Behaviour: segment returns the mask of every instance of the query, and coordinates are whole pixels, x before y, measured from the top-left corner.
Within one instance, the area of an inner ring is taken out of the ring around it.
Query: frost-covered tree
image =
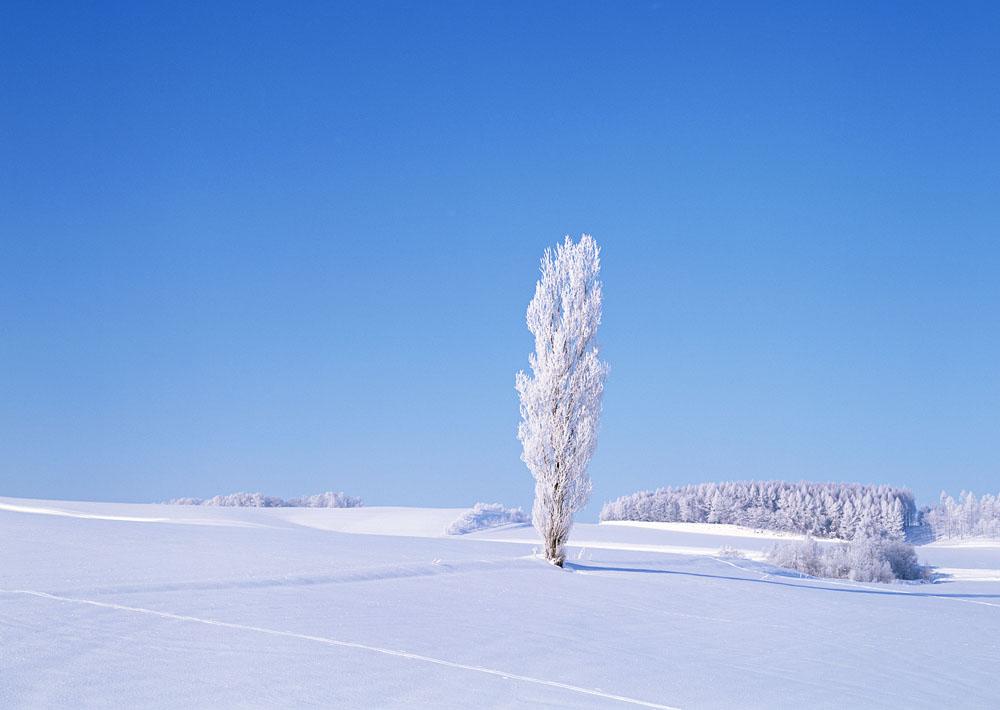
[[[923,521],[930,529],[935,538],[966,538],[971,537],[1000,538],[1000,494],[996,495],[986,494],[980,497],[968,491],[963,491],[957,501],[945,492],[941,493],[939,505],[923,510]]]
[[[569,535],[573,514],[588,501],[592,489],[587,467],[596,445],[598,425],[607,366],[599,357],[596,337],[602,311],[599,248],[592,236],[584,235],[575,244],[569,236],[553,250],[547,248],[541,260],[541,276],[527,310],[527,324],[535,340],[535,352],[529,356],[531,375],[519,371],[516,378],[516,389],[520,397],[521,421],[518,428],[518,437],[523,446],[522,458],[536,481],[532,520],[543,539],[545,558],[553,564],[562,566],[564,559],[563,547]]]

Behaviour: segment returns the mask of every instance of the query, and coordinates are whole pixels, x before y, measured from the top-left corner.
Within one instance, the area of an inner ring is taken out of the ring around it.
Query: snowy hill
[[[547,707],[881,707],[1000,707],[1000,690],[994,681],[1000,648],[1000,549],[996,545],[923,546],[921,557],[955,574],[940,584],[867,585],[801,578],[750,559],[718,559],[715,552],[725,544],[759,557],[775,540],[744,529],[580,524],[574,530],[568,570],[558,570],[529,556],[538,538],[525,526],[448,537],[442,532],[464,509],[363,508],[353,509],[244,509],[0,499],[0,706],[7,707]]]

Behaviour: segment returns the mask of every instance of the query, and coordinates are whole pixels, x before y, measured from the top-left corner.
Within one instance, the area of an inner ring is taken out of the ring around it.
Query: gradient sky
[[[995,3],[244,3],[162,3],[5,3],[0,13],[0,496],[142,501],[252,489],[283,496],[341,489],[374,504],[459,506],[482,500],[530,506],[533,484],[519,457],[514,376],[533,345],[523,321],[542,250],[566,234],[593,233],[604,248],[605,318],[600,337],[610,368],[589,519],[604,500],[642,488],[719,479],[777,478],[877,482],[910,485],[924,503],[946,488],[1000,491],[1000,7]]]

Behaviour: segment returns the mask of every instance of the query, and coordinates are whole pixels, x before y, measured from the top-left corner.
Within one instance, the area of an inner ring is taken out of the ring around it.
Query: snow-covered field
[[[718,559],[715,552],[725,544],[758,558],[775,540],[752,531],[617,525],[577,525],[567,571],[559,570],[530,557],[536,536],[530,527],[510,527],[453,537],[442,533],[462,509],[244,509],[0,499],[0,708],[98,707],[401,707],[678,707],[685,708],[1000,707],[1000,548],[991,544],[921,546],[920,557],[953,575],[936,584],[867,585],[800,578],[751,559]]]

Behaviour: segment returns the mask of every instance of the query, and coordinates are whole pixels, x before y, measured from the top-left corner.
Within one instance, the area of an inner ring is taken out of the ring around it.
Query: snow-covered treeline
[[[296,498],[289,499],[286,503],[287,506],[292,507],[325,508],[341,508],[362,507],[363,503],[360,497],[350,496],[342,492],[333,492],[329,491],[327,492]]]
[[[447,527],[446,534],[453,535],[458,535],[510,524],[526,524],[530,522],[529,517],[519,508],[508,508],[499,503],[480,503],[464,513]]]
[[[919,562],[914,547],[902,541],[861,536],[848,543],[828,544],[822,548],[813,538],[808,537],[803,541],[783,543],[775,546],[768,555],[768,561],[778,566],[799,571],[810,576],[849,579],[861,582],[890,582],[896,579],[914,580],[924,578],[928,572]]]
[[[622,520],[723,523],[763,529],[808,533],[820,537],[852,539],[859,534],[903,539],[906,528],[916,523],[916,508],[912,491],[900,488],[857,484],[772,481],[738,481],[718,483],[704,483],[637,492],[607,503],[603,506],[600,517],[602,521]]]
[[[977,537],[1000,538],[1000,495],[986,494],[977,498],[973,493],[963,491],[957,501],[942,491],[938,505],[922,510],[923,521],[930,529],[935,538],[962,538]]]
[[[342,492],[327,492],[314,495],[288,499],[272,496],[266,496],[259,492],[255,493],[239,492],[227,495],[218,495],[209,499],[191,498],[180,498],[167,501],[168,504],[183,505],[195,505],[229,507],[298,507],[321,508],[340,508],[359,507],[363,505],[360,498],[347,495]]]
[[[232,494],[215,496],[209,499],[205,499],[189,497],[173,499],[165,502],[168,504],[179,505],[197,505],[227,507],[283,507],[287,504],[282,498],[271,496],[266,496],[261,493],[236,492]]]

